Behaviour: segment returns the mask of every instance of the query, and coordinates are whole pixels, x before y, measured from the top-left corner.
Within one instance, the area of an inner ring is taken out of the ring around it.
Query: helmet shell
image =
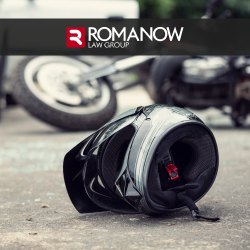
[[[67,154],[64,161],[64,176],[67,189],[72,202],[79,212],[85,212],[109,210],[119,212],[164,213],[184,208],[183,204],[176,202],[174,206],[162,196],[171,186],[162,188],[161,177],[159,173],[159,165],[165,153],[170,150],[179,170],[181,184],[187,184],[194,181],[200,185],[196,190],[188,190],[187,194],[196,202],[204,196],[213,184],[217,173],[219,160],[217,147],[215,139],[209,128],[193,113],[185,109],[158,104],[142,107],[128,111],[101,128],[86,141],[86,139]],[[72,177],[76,175],[80,170],[80,175],[72,183]],[[81,154],[82,161],[76,158]],[[71,169],[75,169],[73,174]],[[104,193],[100,194],[101,189]]]

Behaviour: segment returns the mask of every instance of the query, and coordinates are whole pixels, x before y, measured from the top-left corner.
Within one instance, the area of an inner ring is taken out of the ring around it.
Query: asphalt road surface
[[[211,109],[204,111],[194,112],[211,127],[218,144],[220,156],[220,165],[217,178],[212,188],[204,198],[197,203],[202,214],[209,216],[219,216],[221,221],[215,223],[192,219],[187,209],[156,218],[141,214],[133,215],[118,214],[110,212],[91,214],[79,214],[72,205],[66,192],[62,172],[62,165],[64,154],[92,132],[63,133],[59,130],[37,120],[29,115],[21,108],[16,107],[5,110],[0,126],[0,245],[0,249],[161,249],[250,249],[250,125],[242,129],[233,128],[228,117],[221,115],[218,111]],[[153,103],[141,86],[135,88],[120,92],[118,96],[119,105],[118,113],[134,107]]]

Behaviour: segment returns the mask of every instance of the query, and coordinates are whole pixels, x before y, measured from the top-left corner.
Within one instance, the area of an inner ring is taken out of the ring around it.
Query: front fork
[[[81,80],[79,84],[77,85],[80,85],[85,82],[95,79],[101,78],[107,76],[135,67],[155,58],[157,56],[132,56],[127,58],[119,60],[107,65],[99,67],[94,67],[89,71],[81,76]]]

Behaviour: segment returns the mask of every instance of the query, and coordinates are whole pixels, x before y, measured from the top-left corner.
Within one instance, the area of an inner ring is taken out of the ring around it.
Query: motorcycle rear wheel
[[[110,120],[116,112],[117,103],[116,94],[107,78],[95,79],[83,84],[79,89],[75,87],[79,81],[81,74],[88,71],[91,66],[84,62],[72,57],[66,56],[36,56],[26,58],[19,63],[13,75],[13,95],[16,100],[20,104],[30,113],[37,118],[45,122],[62,129],[76,131],[83,130],[96,130]]]
[[[149,93],[151,98],[157,103],[170,105],[183,107],[175,100],[176,91],[178,91],[172,81],[179,72],[181,70],[182,62],[191,56],[161,56],[154,60],[150,70],[150,79],[147,84],[147,89]]]

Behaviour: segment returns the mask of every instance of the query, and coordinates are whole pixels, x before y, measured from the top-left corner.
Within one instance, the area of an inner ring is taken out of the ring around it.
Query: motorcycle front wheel
[[[81,82],[81,76],[90,69],[90,65],[73,57],[65,56],[37,56],[26,58],[19,63],[13,75],[13,95],[17,102],[23,106],[27,111],[37,118],[45,122],[63,129],[76,131],[83,130],[96,130],[110,120],[116,112],[117,103],[116,94],[107,78],[94,79],[87,82]]]

